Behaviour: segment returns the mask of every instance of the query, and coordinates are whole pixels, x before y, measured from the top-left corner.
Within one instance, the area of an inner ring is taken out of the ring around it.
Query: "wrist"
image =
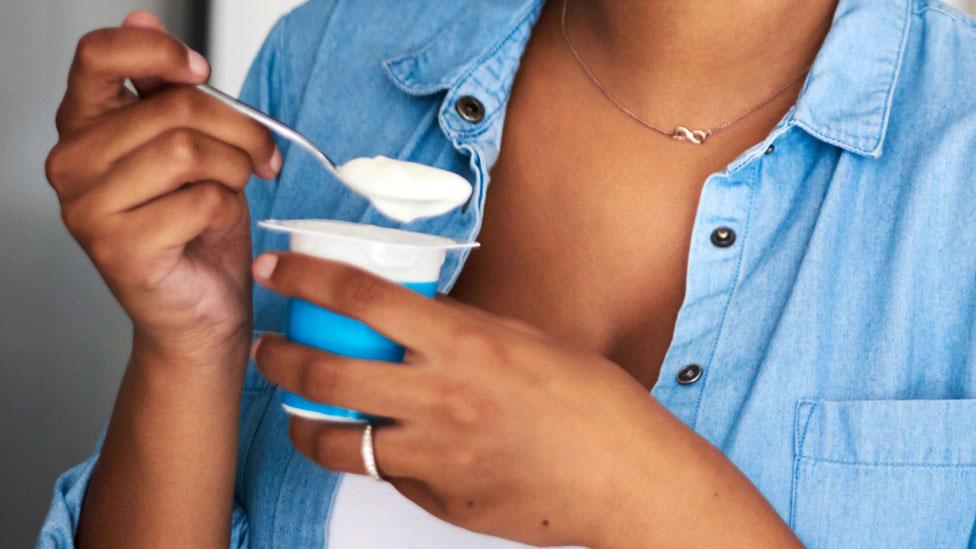
[[[143,422],[152,422],[150,415],[172,416],[178,416],[193,425],[204,421],[232,421],[237,411],[249,353],[249,342],[245,340],[230,342],[226,345],[211,346],[198,350],[160,346],[157,341],[144,337],[138,332],[134,334],[132,353],[120,393],[134,398],[134,402],[141,403],[138,414]],[[160,426],[141,430],[146,433],[159,433]],[[151,408],[152,414],[144,413]]]
[[[135,327],[133,331],[133,346],[132,357],[134,363],[151,363],[156,368],[165,368],[171,370],[190,370],[198,372],[202,370],[213,370],[228,373],[243,369],[247,363],[252,334],[249,322],[247,325],[226,333],[212,332],[164,333],[152,332]]]
[[[122,536],[140,535],[147,539],[162,539],[175,535],[191,535],[196,541],[226,531],[230,520],[237,455],[241,390],[248,351],[248,339],[240,336],[224,340],[220,345],[213,342],[196,349],[168,344],[135,328],[130,362],[123,378],[101,453],[87,491],[78,537],[93,540],[116,527],[132,530]],[[188,545],[180,540],[176,546]]]
[[[788,527],[755,487],[720,451],[671,414],[655,400],[649,399],[651,411],[639,422],[640,428],[627,434],[634,443],[621,453],[614,471],[608,476],[603,501],[605,519],[595,533],[594,549],[645,547],[720,545],[787,547],[799,546]],[[698,519],[690,529],[687,523],[687,510],[693,510]]]
[[[626,549],[650,546],[651,537],[648,531],[656,522],[655,510],[667,496],[661,493],[666,488],[657,477],[669,467],[661,451],[661,445],[675,442],[671,436],[664,436],[660,429],[662,410],[654,400],[641,417],[635,417],[631,425],[638,428],[625,432],[618,432],[615,436],[617,442],[614,446],[618,451],[607,454],[608,461],[599,469],[603,471],[599,495],[594,499],[597,506],[591,516],[597,517],[597,521],[588,528],[589,537],[585,545],[594,549]],[[626,448],[621,447],[622,441],[627,441]]]

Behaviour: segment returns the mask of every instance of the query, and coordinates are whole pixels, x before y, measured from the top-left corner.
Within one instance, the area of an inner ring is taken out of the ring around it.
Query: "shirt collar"
[[[877,157],[881,155],[895,89],[902,62],[911,20],[911,0],[840,0],[836,9],[831,28],[811,68],[792,115],[791,121],[818,139],[857,154]],[[543,0],[495,0],[472,3],[433,35],[420,49],[398,55],[383,62],[388,75],[402,91],[416,95],[426,95],[449,89],[461,82],[472,70],[494,55],[516,30],[537,16]],[[518,55],[511,62],[518,64]]]
[[[494,0],[485,3],[479,0],[465,7],[423,45],[419,49],[401,54],[383,61],[388,75],[397,87],[410,94],[425,95],[451,88],[473,69],[491,57],[526,20],[533,22],[544,0]]]
[[[854,153],[875,157],[881,155],[895,89],[904,55],[911,18],[911,0],[841,0],[836,9],[832,25],[797,101],[793,121],[813,136]]]

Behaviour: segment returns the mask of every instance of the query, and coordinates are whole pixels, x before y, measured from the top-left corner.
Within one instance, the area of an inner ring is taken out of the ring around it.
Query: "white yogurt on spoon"
[[[352,189],[368,198],[378,210],[389,218],[406,223],[419,218],[440,215],[464,203],[471,196],[471,187],[465,179],[451,172],[411,162],[395,160],[382,156],[370,158],[356,158],[339,167],[320,149],[311,141],[293,128],[221,91],[206,84],[199,84],[197,89],[256,121],[308,152],[328,171]]]
[[[441,215],[465,203],[470,197],[472,191],[470,183],[459,175],[449,171],[417,163],[392,159],[384,156],[354,158],[336,168],[341,181],[358,193],[364,196],[384,215],[394,220],[407,223],[419,218]]]

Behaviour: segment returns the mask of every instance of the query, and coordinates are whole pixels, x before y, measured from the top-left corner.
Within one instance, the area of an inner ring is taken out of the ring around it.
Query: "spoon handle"
[[[268,128],[285,139],[294,143],[311,154],[329,171],[338,179],[341,180],[334,164],[331,159],[307,138],[292,128],[264,113],[217,89],[207,84],[201,84],[196,86],[198,90],[224,103],[239,112],[249,117]]]

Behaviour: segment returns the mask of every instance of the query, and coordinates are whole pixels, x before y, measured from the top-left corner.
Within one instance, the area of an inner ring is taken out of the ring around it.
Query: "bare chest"
[[[671,338],[675,320],[683,298],[688,246],[701,185],[711,166],[689,161],[681,145],[630,127],[615,112],[599,123],[584,124],[570,118],[555,121],[539,114],[540,103],[553,99],[528,97],[517,90],[512,97],[501,156],[493,169],[485,203],[485,218],[478,238],[483,246],[471,255],[452,296],[497,314],[522,319],[552,334],[577,343],[613,359],[648,387],[654,383]]]
[[[686,256],[695,203],[693,192],[637,191],[638,184],[648,182],[604,177],[584,171],[536,168],[540,173],[523,173],[507,162],[497,166],[486,203],[485,217],[479,239],[483,247],[472,254],[453,292],[453,297],[498,314],[525,320],[550,333],[611,357],[650,386],[670,341],[674,320],[683,297]]]
[[[722,139],[697,147],[652,133],[620,112],[579,73],[572,60],[541,40],[533,40],[527,49],[508,104],[500,157],[492,169],[479,240],[483,247],[472,253],[452,293],[455,298],[497,314],[524,320],[550,333],[600,353],[621,365],[648,388],[656,381],[683,298],[690,238],[702,185],[708,175],[722,169],[743,150],[763,137],[777,120],[775,112],[722,134]],[[536,34],[546,36],[544,23]]]

